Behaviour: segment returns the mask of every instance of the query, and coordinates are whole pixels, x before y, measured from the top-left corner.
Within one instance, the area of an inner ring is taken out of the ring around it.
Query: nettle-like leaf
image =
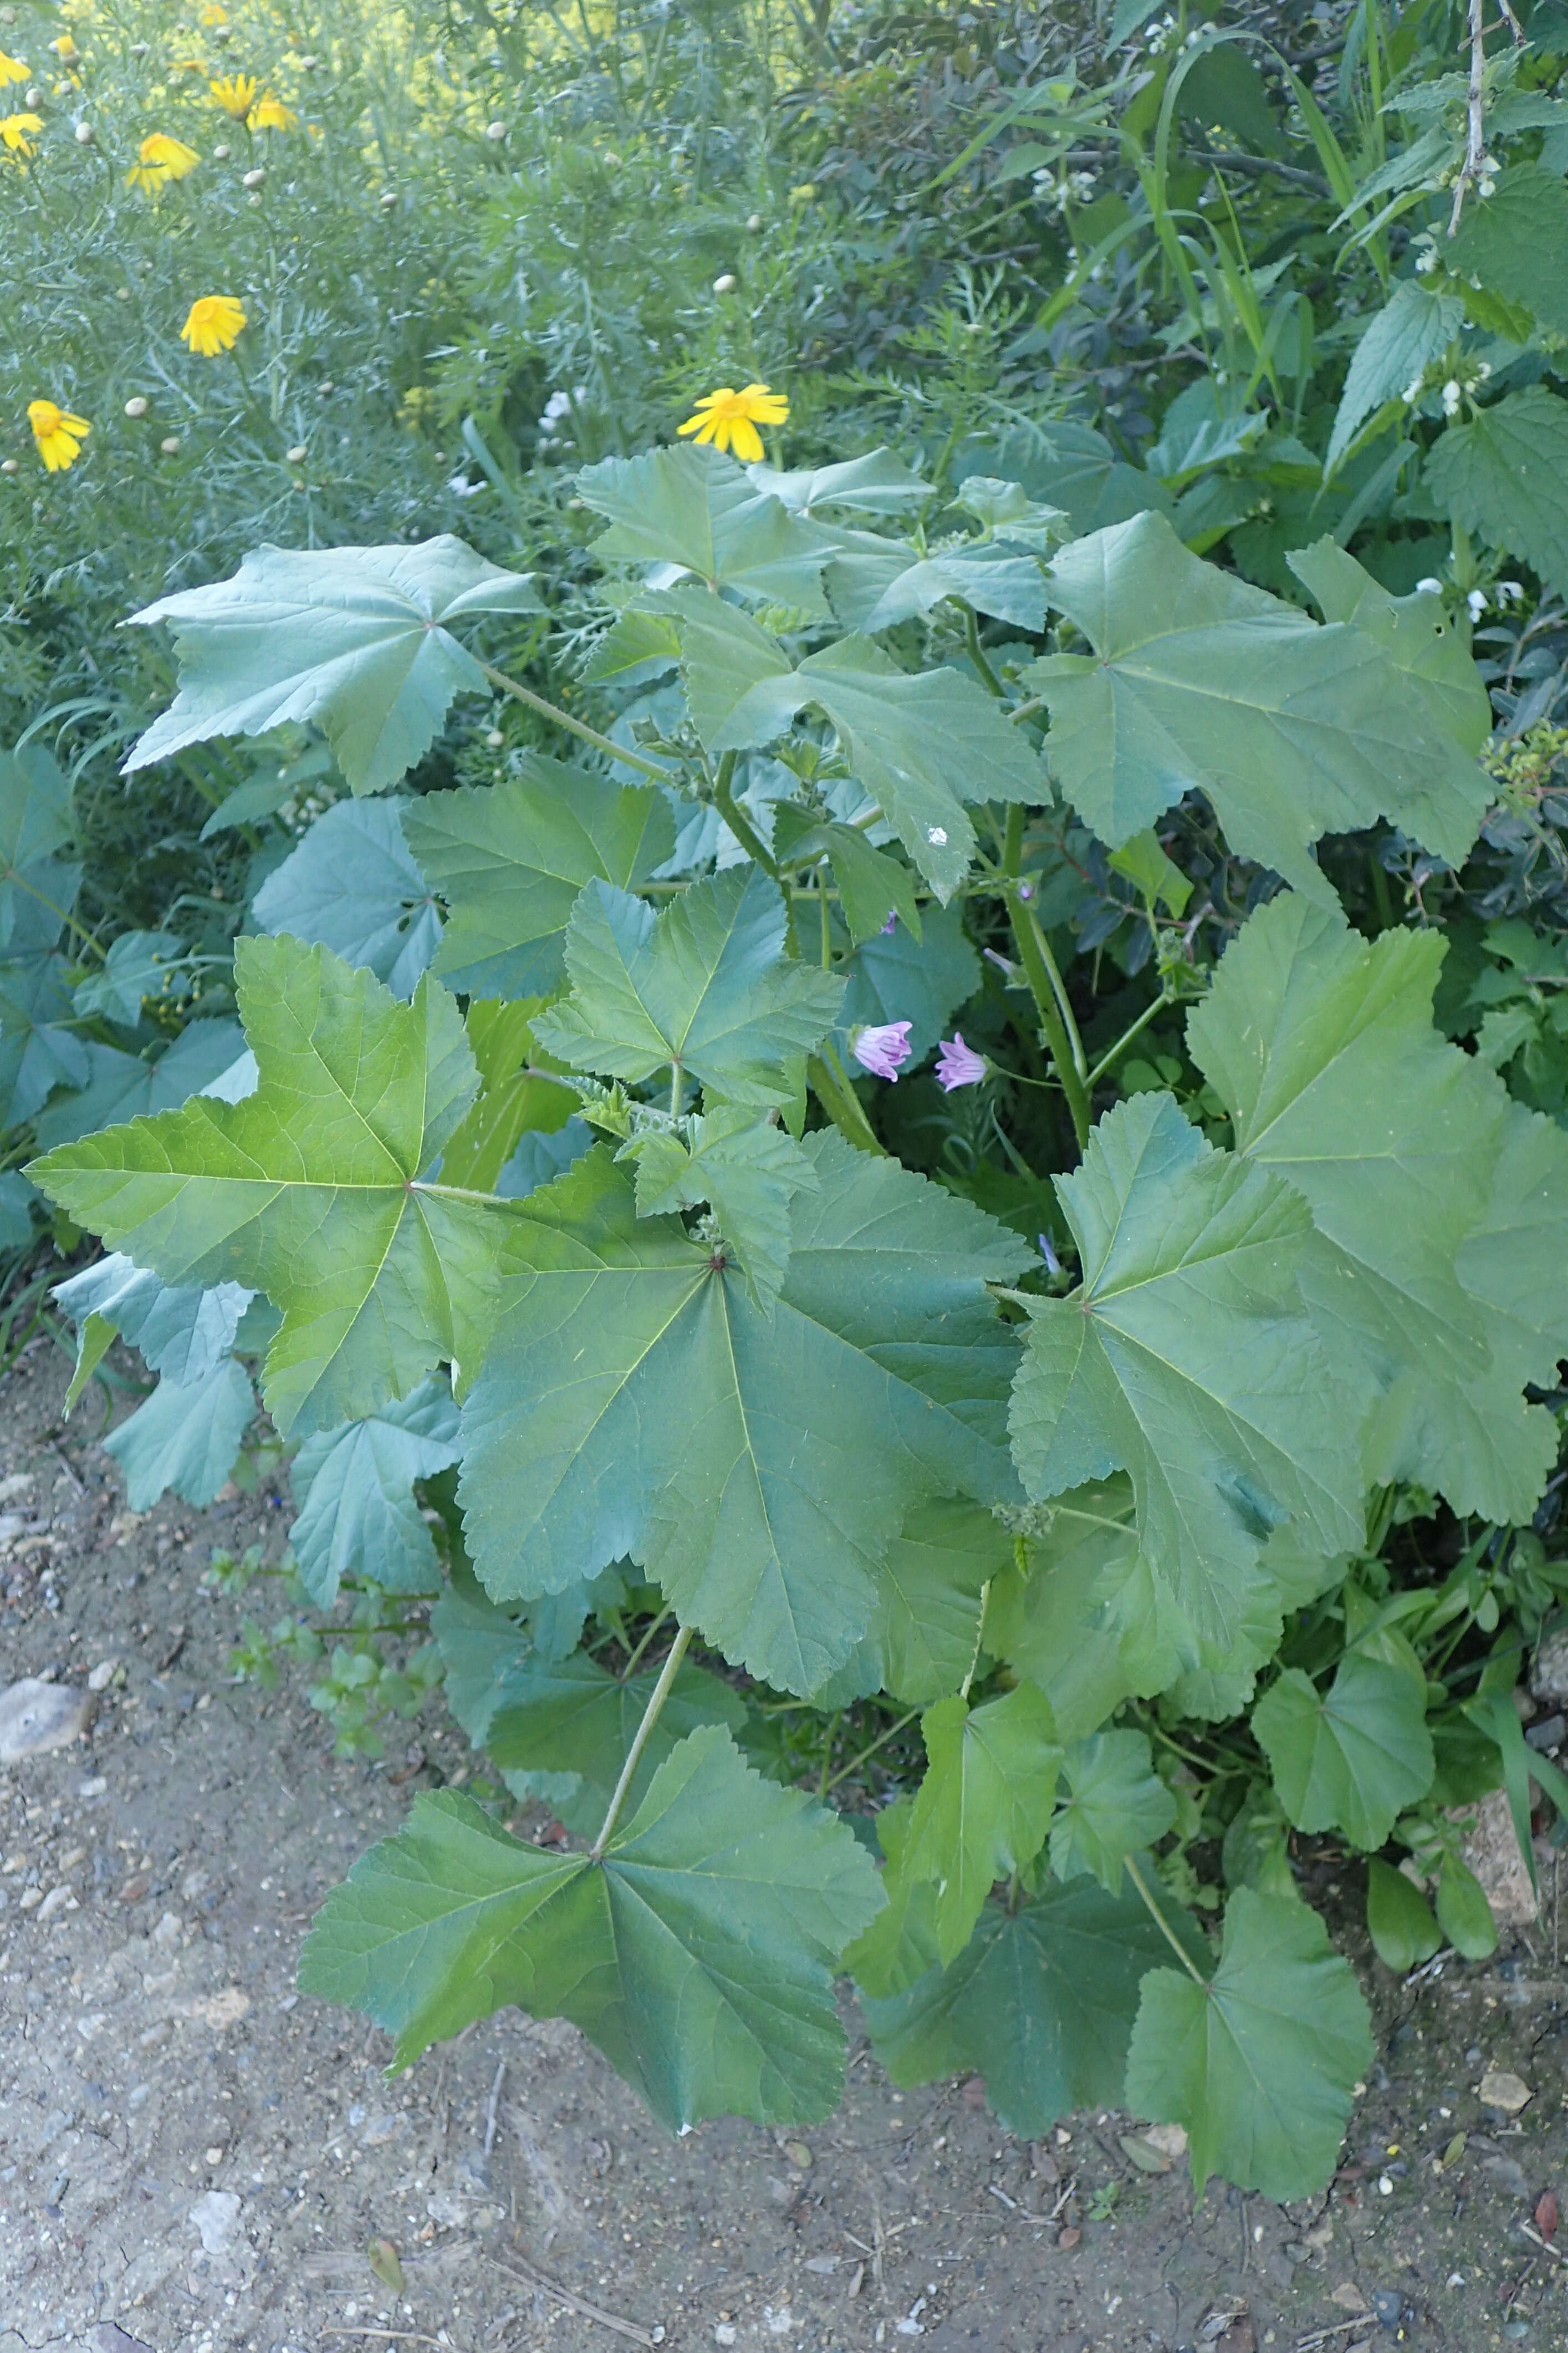
[[[1363,1452],[1370,1480],[1412,1479],[1442,1492],[1456,1510],[1506,1522],[1529,1518],[1556,1455],[1555,1427],[1545,1409],[1524,1404],[1524,1384],[1554,1385],[1557,1356],[1568,1347],[1568,1300],[1561,1269],[1568,1148],[1559,1131],[1520,1124],[1497,1077],[1433,1029],[1430,1005],[1444,948],[1438,934],[1396,928],[1369,944],[1334,917],[1283,896],[1253,916],[1225,957],[1209,997],[1188,1018],[1190,1050],[1231,1113],[1238,1156],[1283,1178],[1310,1208],[1316,1234],[1301,1265],[1301,1293],[1334,1362],[1341,1419],[1364,1422]],[[1520,1157],[1504,1172],[1505,1141]],[[1495,1215],[1498,1241],[1482,1238]],[[1500,1311],[1506,1296],[1523,1316]]]
[[[777,1686],[810,1694],[846,1660],[874,1612],[879,1568],[910,1506],[924,1495],[960,1493],[999,1501],[1017,1493],[1005,1448],[1005,1397],[1017,1353],[985,1286],[1022,1270],[1028,1250],[979,1212],[891,1162],[858,1154],[830,1130],[804,1140],[822,1189],[795,1197],[787,1279],[771,1319],[751,1303],[742,1278],[673,1219],[637,1218],[631,1182],[602,1148],[517,1208],[508,1240],[512,1274],[487,1364],[465,1404],[462,1494],[471,1550],[483,1583],[500,1600],[554,1591],[626,1554],[637,1560],[712,1644]]]
[[[927,1882],[934,1891],[933,1920],[937,1955],[943,1966],[950,1966],[967,1944],[994,1882],[1023,1870],[1041,1850],[1049,1828],[1062,1753],[1049,1706],[1037,1688],[1024,1682],[1001,1697],[972,1709],[964,1696],[943,1699],[921,1718],[928,1764],[894,1862],[888,1867],[889,1919],[900,1913],[906,1887]],[[875,1940],[881,1920],[868,1933]]]
[[[945,902],[967,872],[976,839],[963,803],[986,799],[1037,801],[1045,797],[1046,783],[1035,749],[977,683],[949,667],[907,674],[870,640],[852,635],[795,664],[777,638],[740,610],[704,591],[688,588],[659,598],[659,609],[675,616],[680,634],[684,681],[692,722],[710,752],[763,748],[786,734],[800,711],[815,705],[831,721],[850,767],[899,835],[915,866]]]
[[[788,1133],[758,1118],[743,1106],[721,1105],[689,1121],[689,1145],[674,1132],[646,1132],[625,1145],[616,1157],[635,1164],[638,1216],[668,1214],[709,1204],[723,1239],[747,1279],[753,1299],[768,1308],[777,1297],[788,1263],[791,1237],[791,1203],[798,1192],[820,1190],[816,1166]]]
[[[1473,842],[1491,789],[1485,776],[1452,738],[1445,708],[1419,678],[1401,670],[1375,635],[1344,623],[1319,626],[1295,607],[1191,554],[1163,519],[1149,513],[1068,546],[1047,569],[1048,597],[1088,638],[1094,653],[1045,656],[1023,674],[1050,706],[1047,757],[1066,795],[1094,830],[1114,849],[1143,829],[1190,790],[1205,792],[1235,849],[1274,869],[1307,895],[1325,902],[1331,894],[1310,851],[1320,835],[1364,828],[1384,816],[1451,863],[1461,860]]]
[[[443,928],[431,889],[407,846],[406,828],[420,804],[405,799],[337,803],[313,823],[290,855],[268,875],[252,902],[256,923],[261,931],[327,946],[348,963],[371,969],[397,997],[407,999],[437,952]]]
[[[1527,562],[1559,594],[1568,588],[1568,402],[1537,383],[1497,400],[1465,423],[1450,423],[1425,460],[1426,484],[1440,511],[1453,513],[1468,532]]]
[[[949,1968],[935,1965],[906,1990],[889,1999],[862,1996],[862,2007],[878,2058],[896,2084],[912,2086],[974,2069],[983,2076],[991,2105],[1005,2126],[1026,2139],[1037,2138],[1073,2107],[1122,2103],[1127,2054],[1145,1974],[1170,1955],[1170,1944],[1160,1924],[1131,1889],[1116,1897],[1084,1876],[1065,1886],[1050,1884],[1013,1911],[987,1904],[971,1940]],[[1207,1962],[1207,1948],[1194,1921],[1158,1894],[1163,1918],[1196,1962]]]
[[[1434,291],[1417,277],[1397,282],[1385,307],[1363,328],[1352,356],[1325,461],[1325,475],[1331,477],[1363,424],[1388,401],[1403,394],[1460,335],[1464,323],[1464,302],[1455,294]]]
[[[1125,1859],[1155,1843],[1173,1826],[1177,1810],[1173,1795],[1153,1771],[1148,1736],[1131,1729],[1110,1729],[1071,1746],[1063,1757],[1064,1803],[1050,1827],[1051,1866],[1058,1879],[1068,1881],[1087,1871],[1114,1895],[1121,1892]]]
[[[1531,312],[1539,328],[1559,336],[1568,335],[1568,192],[1561,171],[1542,163],[1519,164],[1505,171],[1493,195],[1467,208],[1453,243],[1442,250],[1442,261],[1456,276],[1472,280]]]
[[[796,1092],[790,1062],[817,1046],[837,1012],[844,990],[840,979],[784,954],[785,913],[777,886],[761,869],[747,864],[692,885],[658,914],[645,902],[604,882],[590,882],[578,901],[566,933],[564,955],[571,993],[533,1024],[538,1041],[569,1066],[639,1082],[673,1065],[729,1101],[762,1106],[784,1103]]]
[[[625,786],[534,753],[527,753],[514,773],[489,788],[468,788],[425,796],[406,814],[407,839],[424,872],[447,902],[451,916],[435,968],[453,989],[482,997],[548,993],[561,982],[563,934],[582,886],[597,878],[626,892],[636,891],[673,851],[676,827],[668,803],[655,788]]]
[[[618,1678],[579,1650],[556,1659],[544,1655],[536,1645],[531,1656],[516,1663],[486,1722],[482,1745],[516,1794],[533,1794],[547,1801],[572,1831],[589,1840],[598,1833],[661,1670]],[[688,1661],[682,1662],[646,1744],[625,1803],[631,1810],[640,1803],[656,1771],[682,1739],[700,1726],[720,1724],[737,1736],[746,1725],[746,1704],[722,1678]]]
[[[126,1482],[128,1505],[134,1511],[148,1511],[169,1488],[199,1508],[211,1504],[231,1474],[241,1440],[257,1409],[250,1379],[242,1365],[226,1356],[203,1378],[184,1384],[165,1375],[151,1396],[103,1441],[105,1451],[118,1461]]]
[[[1315,2192],[1332,2170],[1358,2080],[1372,2063],[1373,2045],[1367,2010],[1348,1963],[1332,1952],[1321,1916],[1298,1900],[1264,1895],[1244,1886],[1227,1900],[1221,1957],[1206,1982],[1165,1967],[1146,1977],[1128,2060],[1125,2098],[1134,2111],[1188,2131],[1192,2175],[1198,2192],[1213,2172],[1281,2202]]]
[[[374,976],[287,938],[240,940],[235,956],[239,1008],[261,1075],[257,1092],[232,1104],[200,1096],[179,1109],[62,1145],[32,1166],[35,1181],[73,1216],[174,1285],[233,1281],[267,1293],[284,1316],[267,1359],[263,1394],[280,1433],[305,1436],[405,1396],[440,1357],[472,1366],[481,1352],[508,1211],[446,1194],[420,1177],[458,1123],[475,1090],[475,1066],[454,1001],[426,976],[409,1006],[400,1005]]]
[[[634,1819],[613,1837],[601,1858],[545,1852],[510,1838],[473,1801],[447,1792],[420,1796],[405,1830],[372,1849],[322,1908],[303,1951],[300,1982],[306,1991],[362,2009],[396,2037],[397,2064],[506,2003],[574,2021],[673,2129],[726,2112],[764,2122],[815,2121],[829,2114],[842,2089],[846,2042],[833,2000],[832,1968],[846,1941],[866,1924],[880,1901],[874,1869],[859,1842],[828,1810],[751,1772],[721,1727],[696,1731],[663,1762]]]
[[[1269,1761],[1276,1790],[1292,1822],[1305,1832],[1342,1829],[1353,1845],[1370,1852],[1385,1844],[1396,1817],[1427,1793],[1436,1764],[1426,1722],[1426,1688],[1402,1666],[1352,1651],[1341,1659],[1329,1691],[1321,1694],[1309,1676],[1294,1667],[1283,1672],[1252,1713],[1253,1732]]]
[[[435,1546],[413,1493],[414,1481],[430,1476],[458,1460],[458,1411],[445,1380],[426,1379],[405,1398],[383,1406],[376,1413],[310,1436],[289,1467],[290,1487],[299,1512],[289,1535],[302,1583],[319,1609],[331,1608],[342,1577],[361,1568],[390,1591],[419,1593],[433,1591],[440,1580]]]
[[[819,577],[832,542],[756,482],[732,458],[710,448],[687,445],[656,449],[631,459],[610,458],[578,473],[577,489],[587,505],[611,522],[593,550],[602,562],[634,562],[663,567],[663,579],[691,572],[715,589],[722,586],[827,618]]]
[[[1010,1415],[1015,1457],[1029,1493],[1043,1500],[1123,1469],[1131,1476],[1142,1546],[1199,1632],[1222,1640],[1271,1529],[1291,1519],[1328,1554],[1352,1547],[1361,1536],[1361,1475],[1354,1440],[1296,1284],[1311,1228],[1305,1206],[1288,1187],[1206,1145],[1169,1096],[1149,1092],[1120,1104],[1097,1124],[1080,1170],[1056,1184],[1081,1254],[1082,1287],[1067,1300],[1025,1300],[1032,1328]]]
[[[232,579],[163,597],[132,617],[137,625],[173,623],[182,677],[175,703],[140,738],[124,765],[128,774],[215,736],[261,734],[288,723],[315,725],[325,734],[351,786],[358,794],[391,786],[428,750],[458,691],[488,691],[484,671],[447,625],[474,614],[536,612],[542,608],[529,578],[500,570],[449,534],[419,544],[301,551],[267,546],[247,554]]]

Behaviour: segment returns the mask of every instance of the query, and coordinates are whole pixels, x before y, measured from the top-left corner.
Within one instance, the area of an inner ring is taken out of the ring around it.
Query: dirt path
[[[44,1343],[0,1387],[0,1686],[27,1674],[83,1687],[117,1662],[86,1741],[0,1769],[0,2353],[51,2346],[108,2353],[372,2353],[393,2345],[605,2353],[637,2343],[839,2353],[922,2339],[931,2353],[1123,2353],[1123,2348],[1286,2348],[1568,2347],[1568,2265],[1521,2234],[1546,2188],[1568,2189],[1563,2101],[1568,1991],[1552,1966],[1552,1923],[1503,1960],[1378,1992],[1381,2057],[1329,2199],[1289,2211],[1212,2185],[1195,2214],[1184,2172],[1141,2173],[1121,2147],[1130,2118],[1086,2114],[1031,2150],[999,2131],[975,2084],[897,2094],[869,2056],[852,2010],[849,2095],[829,2125],[796,2136],[728,2121],[672,2141],[571,2027],[505,2013],[388,2082],[385,2037],[292,1991],[295,1950],[315,1904],[368,1843],[399,1821],[419,1780],[361,1762],[336,1763],[301,1672],[271,1697],[226,1672],[245,1607],[200,1582],[215,1546],[281,1549],[289,1507],[269,1493],[197,1514],[172,1499],[141,1520],[124,1512],[117,1471],[74,1423],[60,1432],[65,1362]],[[1516,2072],[1535,2094],[1519,2119],[1482,2108],[1475,2090],[1487,2065]],[[420,1728],[428,1767],[453,1776],[467,1760],[458,1736]],[[365,2251],[378,2238],[397,2251],[401,2289],[378,2280]]]

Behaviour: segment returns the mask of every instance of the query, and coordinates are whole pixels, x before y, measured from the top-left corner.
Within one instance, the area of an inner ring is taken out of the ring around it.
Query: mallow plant
[[[1289,2200],[1328,2178],[1371,2043],[1366,2003],[1291,1866],[1308,1837],[1367,1855],[1377,1949],[1396,1959],[1490,1936],[1453,1810],[1505,1786],[1528,1843],[1531,1797],[1512,1692],[1521,1638],[1556,1601],[1528,1524],[1557,1461],[1556,1365],[1568,1345],[1568,1140],[1433,1018],[1445,940],[1415,921],[1353,929],[1331,881],[1369,828],[1457,868],[1489,807],[1487,697],[1439,596],[1390,595],[1332,540],[1292,551],[1293,603],[1204,562],[1153,510],[1075,537],[1064,512],[984,470],[942,491],[888,449],[796,473],[691,445],[592,466],[577,482],[603,584],[588,619],[552,571],[506,572],[458,543],[253,553],[231,579],[167,596],[136,619],[173,629],[180,691],[130,757],[132,772],[211,737],[317,730],[348,788],[264,881],[234,960],[244,1051],[214,1089],[43,1153],[31,1178],[115,1256],[81,1307],[90,1351],[135,1315],[202,1334],[205,1387],[247,1328],[268,1414],[294,1457],[299,1574],[322,1604],[356,1564],[390,1592],[430,1593],[449,1704],[514,1792],[546,1799],[571,1840],[535,1846],[465,1793],[432,1789],[325,1902],[304,1947],[300,1983],[386,2028],[399,2065],[505,2003],[574,2021],[665,2121],[820,2119],[840,2095],[847,2045],[835,1978],[852,1978],[877,2054],[900,2084],[978,2069],[1005,2123],[1032,2137],[1073,2105],[1107,2102],[1186,2128],[1194,2169]],[[858,1722],[877,1748],[919,1721],[877,1813],[835,1807],[849,1771],[801,1774],[782,1724]],[[481,782],[401,792],[464,695],[513,711]],[[1422,1512],[1461,1531],[1447,1567],[1400,1580],[1379,1548]],[[1069,964],[1086,874],[1121,929]],[[1226,1894],[1202,1883],[1188,1850],[1224,1832]]]

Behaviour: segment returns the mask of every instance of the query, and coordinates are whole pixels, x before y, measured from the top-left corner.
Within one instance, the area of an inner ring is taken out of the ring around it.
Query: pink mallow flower
[[[904,1020],[886,1025],[861,1027],[853,1033],[850,1042],[851,1051],[856,1061],[871,1075],[896,1082],[900,1068],[909,1058],[910,1051],[909,1036],[912,1022]]]
[[[958,1088],[979,1083],[984,1077],[987,1066],[984,1057],[966,1045],[960,1032],[955,1032],[952,1040],[941,1040],[941,1051],[934,1074],[945,1092],[950,1092]]]

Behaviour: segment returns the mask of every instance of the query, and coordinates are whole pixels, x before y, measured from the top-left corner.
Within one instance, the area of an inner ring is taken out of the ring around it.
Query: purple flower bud
[[[1054,1276],[1062,1272],[1060,1261],[1047,1234],[1041,1232],[1037,1236],[1037,1245],[1048,1273]]]
[[[910,1021],[904,1020],[891,1024],[861,1027],[852,1034],[850,1044],[854,1058],[869,1074],[896,1082],[900,1067],[909,1059]]]
[[[898,919],[896,911],[890,911],[884,923],[880,928],[880,935],[889,935],[895,932]]]
[[[955,1032],[952,1039],[941,1041],[941,1052],[934,1074],[945,1092],[950,1092],[958,1088],[979,1083],[986,1074],[985,1059],[966,1045],[960,1032]]]

